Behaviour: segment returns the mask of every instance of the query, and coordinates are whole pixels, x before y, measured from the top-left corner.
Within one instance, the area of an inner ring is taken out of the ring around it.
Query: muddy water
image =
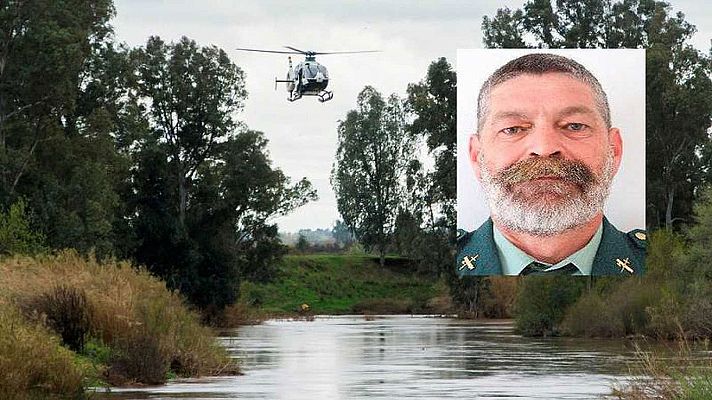
[[[626,340],[540,339],[525,338],[515,334],[510,321],[465,321],[449,318],[386,316],[367,320],[361,316],[317,317],[314,321],[273,320],[256,326],[241,327],[220,338],[230,353],[241,360],[243,376],[176,381],[160,387],[111,391],[111,395],[99,395],[100,399],[410,399],[585,399],[600,398],[610,393],[612,383],[625,381],[636,352]]]

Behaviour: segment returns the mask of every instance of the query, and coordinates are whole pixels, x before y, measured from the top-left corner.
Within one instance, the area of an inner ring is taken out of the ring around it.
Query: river
[[[387,399],[584,399],[601,398],[610,393],[613,382],[625,382],[636,352],[629,341],[561,338],[527,338],[514,334],[511,321],[464,320],[409,315],[376,317],[350,316],[322,316],[312,321],[294,320],[269,320],[260,325],[239,327],[220,339],[232,355],[239,358],[244,375],[174,381],[164,386],[133,389],[112,389],[112,393],[96,396],[101,399]]]

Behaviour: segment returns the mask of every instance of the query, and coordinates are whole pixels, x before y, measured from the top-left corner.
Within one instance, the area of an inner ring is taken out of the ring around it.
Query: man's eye
[[[525,129],[522,127],[514,126],[516,127],[510,127],[502,129],[500,132],[506,135],[515,135],[522,132]]]
[[[566,125],[566,128],[571,131],[581,131],[585,129],[586,127],[586,125],[582,123],[570,123]]]

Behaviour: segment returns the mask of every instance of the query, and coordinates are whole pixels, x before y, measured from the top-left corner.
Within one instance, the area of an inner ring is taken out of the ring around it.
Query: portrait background
[[[490,212],[479,183],[476,179],[469,160],[468,147],[469,137],[477,130],[476,112],[478,92],[485,80],[498,68],[514,58],[530,53],[553,53],[573,59],[583,65],[598,79],[607,95],[611,112],[612,126],[620,129],[623,142],[623,155],[621,165],[613,183],[604,211],[609,220],[620,230],[627,231],[636,228],[645,228],[645,50],[641,49],[458,49],[457,54],[457,75],[458,80],[457,99],[457,228],[469,231],[475,230],[489,217]]]

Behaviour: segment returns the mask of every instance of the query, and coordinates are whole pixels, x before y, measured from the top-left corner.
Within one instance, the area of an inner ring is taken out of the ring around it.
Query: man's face
[[[470,157],[476,174],[482,183],[495,219],[511,229],[535,234],[552,235],[587,222],[602,209],[611,181],[620,163],[622,148],[620,134],[616,128],[609,129],[597,108],[593,92],[588,85],[566,74],[560,73],[548,73],[543,75],[524,75],[505,81],[491,90],[484,122],[481,131],[470,141]]]

